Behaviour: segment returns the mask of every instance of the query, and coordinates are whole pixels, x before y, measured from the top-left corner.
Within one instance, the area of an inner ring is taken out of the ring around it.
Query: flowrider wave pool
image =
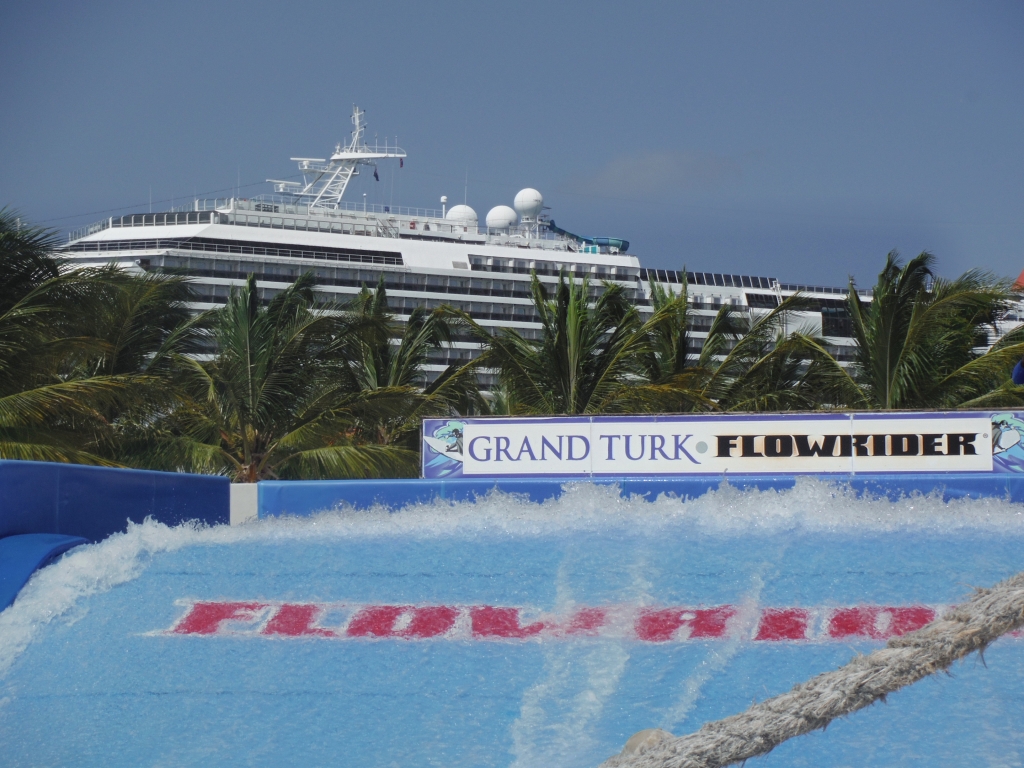
[[[0,620],[0,741],[6,766],[269,766],[594,768],[640,729],[658,727],[680,735],[787,689],[925,623],[979,585],[990,585],[1024,568],[1024,507],[1000,499],[952,500],[916,495],[896,501],[855,496],[839,485],[803,478],[787,491],[738,490],[727,485],[694,500],[625,498],[616,487],[569,485],[560,497],[539,503],[496,491],[473,502],[420,504],[396,511],[336,509],[312,517],[267,519],[239,527],[169,527],[149,522],[75,550],[37,573]],[[1019,765],[1024,759],[1024,641],[1009,636],[946,675],[928,679],[820,732],[785,744],[759,763],[768,766]]]

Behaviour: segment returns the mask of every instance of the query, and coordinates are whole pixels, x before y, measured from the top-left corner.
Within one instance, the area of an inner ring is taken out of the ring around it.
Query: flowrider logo
[[[689,607],[650,607],[628,606],[578,607],[564,615],[553,615],[521,607],[490,606],[291,603],[256,601],[179,601],[185,612],[172,627],[152,634],[207,637],[419,641],[430,640],[507,642],[577,640],[604,638],[650,643],[669,643],[737,638],[760,642],[816,642],[848,640],[882,640],[919,629],[939,616],[948,606],[857,606],[836,608],[780,607],[757,608],[732,605]]]
[[[796,456],[821,458],[836,457],[974,456],[978,455],[977,439],[981,436],[976,432],[967,433],[899,434],[842,434],[818,435],[796,434],[742,435],[716,435],[717,457],[726,458],[736,456],[748,458],[754,457],[785,458]]]

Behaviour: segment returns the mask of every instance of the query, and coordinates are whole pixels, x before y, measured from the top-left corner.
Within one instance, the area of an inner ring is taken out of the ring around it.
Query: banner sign
[[[425,478],[473,477],[604,476],[655,476],[707,474],[828,474],[926,472],[1024,472],[1024,413],[950,412],[946,413],[880,413],[662,416],[424,419],[422,442],[422,473]]]

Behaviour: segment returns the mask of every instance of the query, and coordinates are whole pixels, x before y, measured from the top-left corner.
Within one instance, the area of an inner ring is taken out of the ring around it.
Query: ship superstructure
[[[194,201],[188,206],[162,213],[142,213],[109,218],[70,235],[65,256],[82,265],[115,262],[134,270],[172,270],[193,277],[202,300],[197,310],[223,305],[232,289],[253,273],[267,298],[305,272],[313,270],[323,299],[345,302],[365,286],[374,287],[383,275],[391,309],[401,321],[417,306],[432,308],[445,304],[464,310],[483,326],[514,328],[527,337],[539,333],[529,290],[532,272],[544,283],[555,284],[560,273],[578,280],[588,276],[595,297],[606,280],[620,284],[642,313],[650,313],[651,281],[658,281],[678,291],[685,278],[694,312],[693,339],[695,353],[722,304],[731,304],[739,313],[767,312],[798,290],[814,302],[812,309],[791,319],[795,327],[823,335],[839,361],[852,360],[849,320],[844,307],[845,289],[783,283],[772,277],[646,269],[630,251],[628,240],[577,236],[559,227],[545,212],[543,195],[531,188],[518,192],[511,206],[497,206],[488,212],[482,225],[469,205],[448,206],[443,196],[441,210],[353,203],[342,198],[358,171],[388,159],[403,162],[407,153],[394,145],[367,145],[363,111],[353,109],[351,139],[326,158],[295,158],[304,182],[271,181],[276,194]],[[434,378],[450,363],[472,359],[480,347],[467,338],[433,355],[427,374]]]

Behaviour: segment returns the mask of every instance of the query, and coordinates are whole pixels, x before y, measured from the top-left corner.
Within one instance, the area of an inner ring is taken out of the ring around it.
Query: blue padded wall
[[[564,483],[590,482],[601,485],[618,485],[625,495],[640,495],[652,500],[662,493],[693,498],[718,488],[724,481],[740,489],[786,489],[794,487],[797,475],[702,476],[593,478],[584,482],[578,478],[434,479],[322,481],[266,481],[259,484],[259,516],[308,515],[344,504],[365,509],[379,503],[394,510],[411,503],[426,503],[435,499],[468,500],[497,488],[505,492],[525,494],[534,503],[560,496]],[[819,476],[821,480],[849,485],[857,491],[896,499],[915,492],[930,493],[939,488],[944,499],[996,497],[1024,502],[1024,477],[1012,474],[964,473],[960,474],[876,474]]]
[[[125,528],[128,520],[139,523],[149,516],[169,525],[195,519],[211,524],[229,523],[229,481],[221,477],[52,463],[0,460],[0,537],[32,533],[50,533],[77,536],[96,541]]]

